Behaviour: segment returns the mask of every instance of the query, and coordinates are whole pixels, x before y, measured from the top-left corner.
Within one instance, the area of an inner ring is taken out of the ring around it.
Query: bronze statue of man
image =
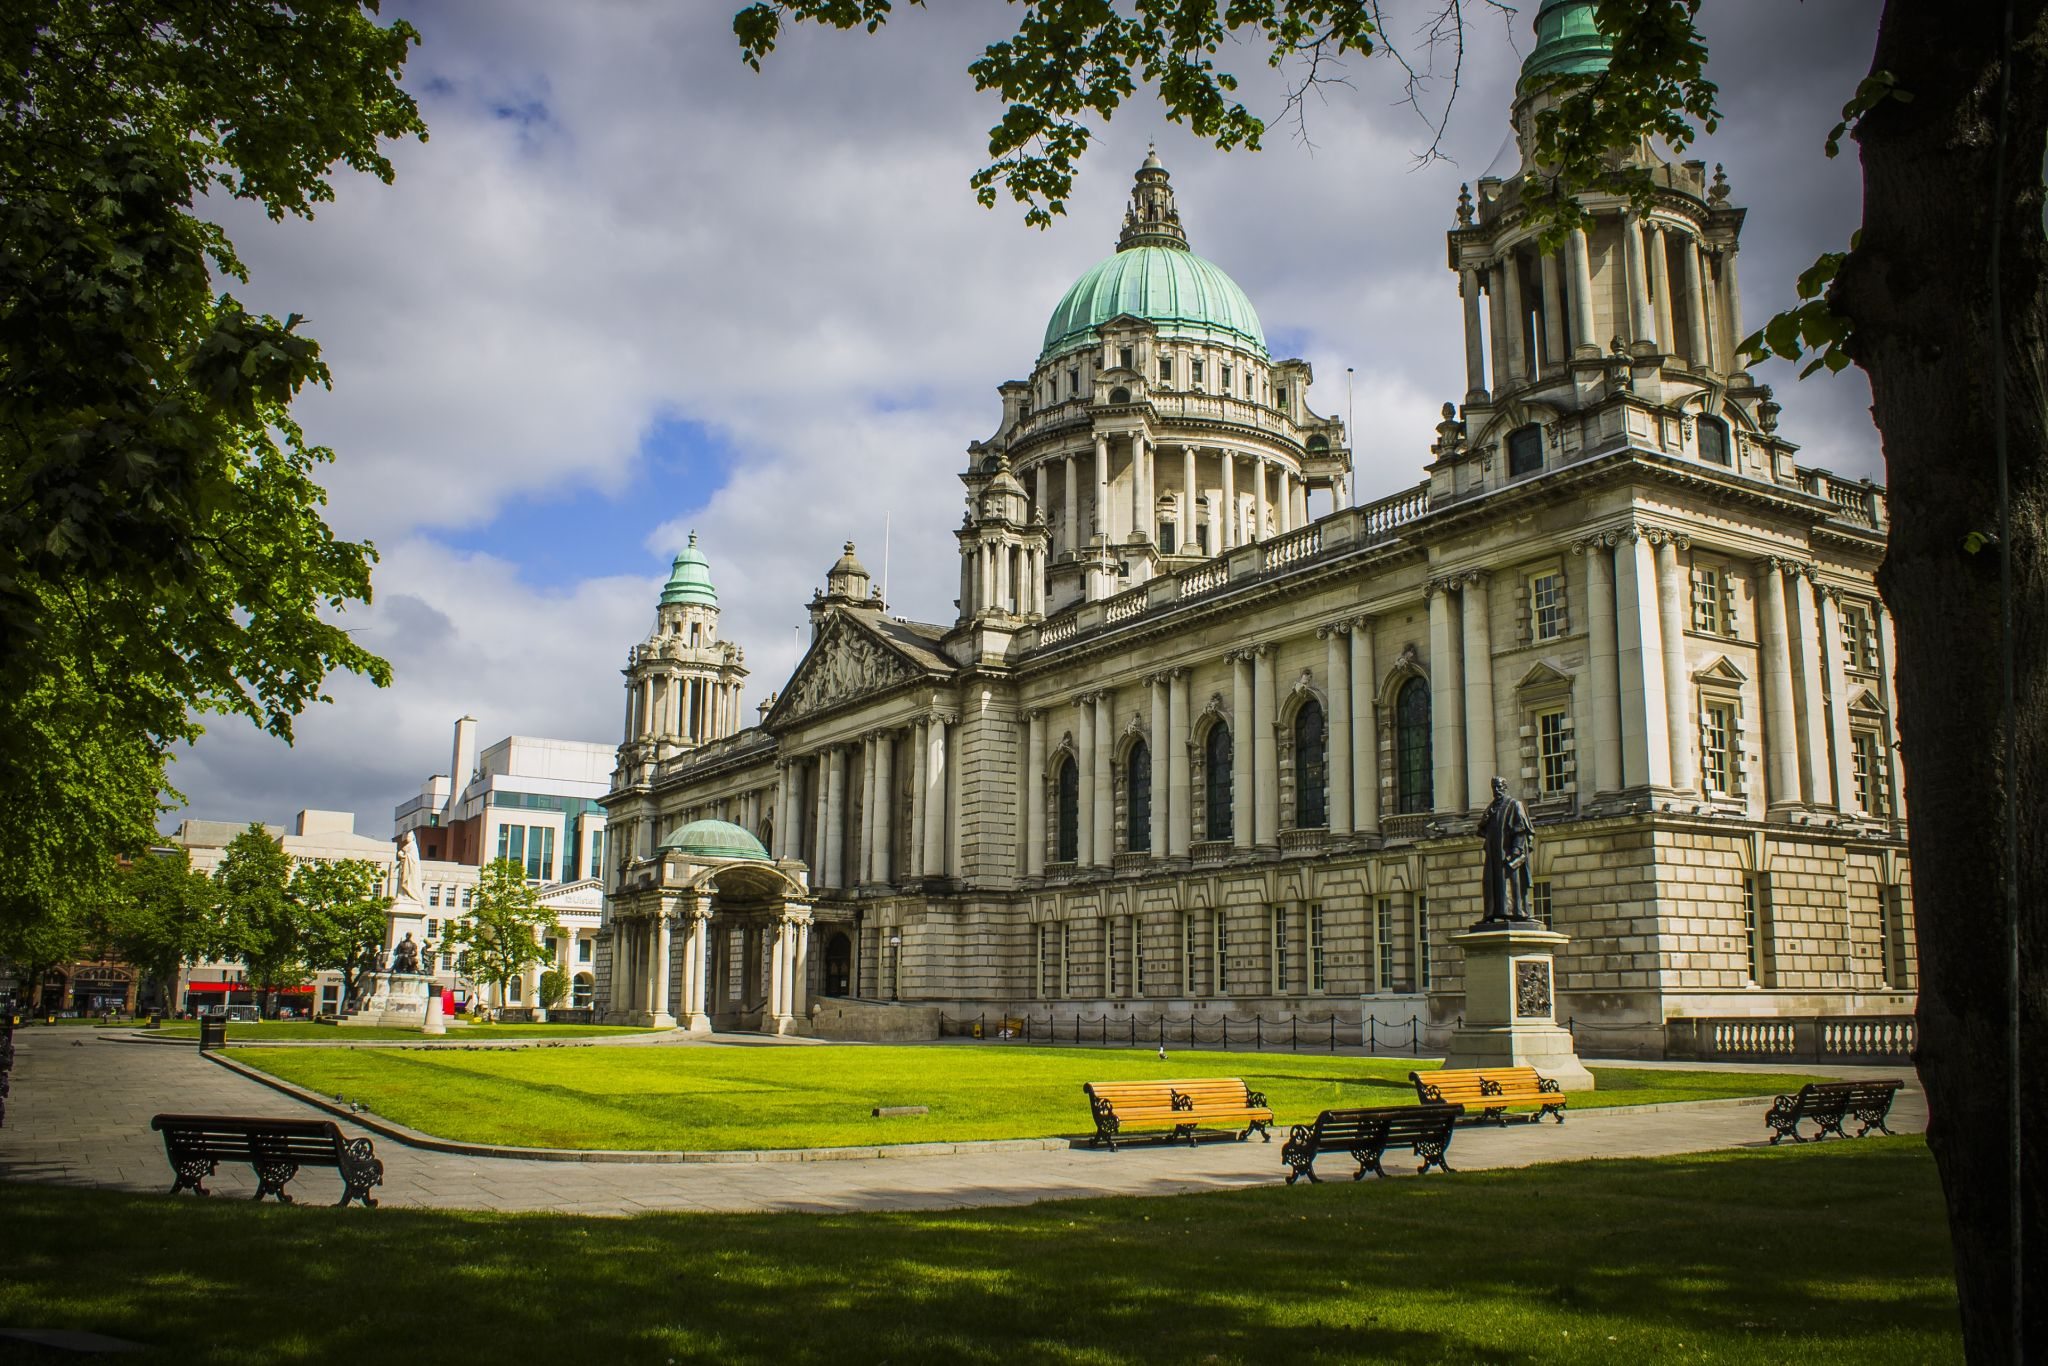
[[[419,973],[418,949],[409,931],[394,949],[391,957],[390,972],[395,975],[415,975]]]
[[[1484,846],[1483,923],[1530,920],[1529,901],[1530,875],[1528,867],[1533,831],[1523,803],[1509,795],[1504,780],[1496,776],[1492,782],[1493,799],[1478,825]]]

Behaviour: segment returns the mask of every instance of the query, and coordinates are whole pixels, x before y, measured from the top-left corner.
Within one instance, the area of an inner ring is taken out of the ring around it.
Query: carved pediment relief
[[[904,661],[866,633],[841,621],[831,626],[791,679],[778,710],[782,719],[795,720],[856,698],[880,692],[914,678],[913,671]]]

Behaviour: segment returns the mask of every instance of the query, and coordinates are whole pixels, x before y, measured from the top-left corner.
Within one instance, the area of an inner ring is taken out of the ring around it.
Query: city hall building
[[[728,1030],[805,1031],[832,997],[831,1019],[884,1031],[891,1002],[939,1007],[946,1015],[1134,1019],[1137,1034],[1196,1016],[1449,1026],[1461,1012],[1462,956],[1448,938],[1479,915],[1477,816],[1499,775],[1536,823],[1532,897],[1539,916],[1572,940],[1558,955],[1558,1018],[1599,1031],[1600,1051],[1662,1053],[1701,1020],[1900,1016],[1911,1011],[1914,932],[1896,740],[1891,621],[1872,583],[1887,531],[1884,490],[1800,466],[1771,393],[1739,367],[1738,243],[1744,216],[1720,171],[1644,151],[1652,203],[1589,196],[1590,225],[1547,251],[1522,212],[1519,171],[1461,192],[1446,246],[1465,322],[1463,402],[1448,405],[1411,489],[1355,507],[1347,430],[1311,408],[1309,366],[1270,355],[1254,305],[1220,267],[1197,255],[1164,166],[1147,156],[1115,246],[1056,303],[1029,378],[1002,383],[1000,428],[967,448],[956,618],[933,624],[893,616],[849,543],[811,602],[809,651],[754,724],[741,713],[744,652],[718,637],[716,589],[693,537],[627,670],[626,733],[609,795],[605,911],[595,950],[596,999],[606,1019]],[[1585,0],[1546,0],[1511,118],[1526,159],[1545,76],[1596,70],[1608,55]]]

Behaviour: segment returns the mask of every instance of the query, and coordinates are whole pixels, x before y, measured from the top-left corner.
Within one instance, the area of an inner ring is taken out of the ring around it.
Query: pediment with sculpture
[[[842,620],[830,625],[791,678],[772,720],[779,723],[800,719],[858,698],[882,692],[918,677],[918,672],[880,641]]]

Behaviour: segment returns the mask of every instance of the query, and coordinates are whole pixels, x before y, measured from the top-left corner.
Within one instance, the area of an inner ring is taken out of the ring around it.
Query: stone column
[[[1078,509],[1077,457],[1070,453],[1065,456],[1063,463],[1064,471],[1063,486],[1064,508],[1062,533],[1064,544],[1061,548],[1071,555],[1076,551],[1080,543]]]
[[[1823,674],[1815,590],[1810,568],[1802,566],[1792,581],[1792,605],[1797,646],[1798,704],[1802,775],[1808,802],[1818,807],[1836,803],[1828,751],[1828,725],[1824,697]]]
[[[1166,834],[1173,816],[1168,768],[1168,751],[1170,747],[1168,676],[1161,674],[1149,678],[1151,698],[1150,741],[1148,748],[1150,793],[1148,840],[1150,852],[1155,861],[1166,856]]]
[[[1218,540],[1219,550],[1230,550],[1238,544],[1239,521],[1235,475],[1236,458],[1235,453],[1227,448],[1218,450],[1223,474],[1221,479],[1224,514]]]
[[[1197,465],[1195,447],[1185,444],[1182,448],[1182,489],[1178,505],[1180,538],[1179,554],[1195,554],[1199,546],[1196,523],[1197,513],[1196,487],[1197,477]]]
[[[1293,529],[1293,496],[1290,478],[1284,466],[1276,462],[1273,467],[1276,485],[1276,533],[1285,534]]]
[[[767,960],[768,984],[763,1010],[764,1032],[775,1032],[774,1025],[784,1013],[783,1002],[785,985],[784,966],[784,922],[778,918],[763,933],[762,951]]]
[[[1500,265],[1504,281],[1508,373],[1517,381],[1533,378],[1534,366],[1529,363],[1525,339],[1527,318],[1522,294],[1517,254],[1511,248],[1503,255]]]
[[[1094,694],[1084,693],[1075,697],[1076,714],[1074,731],[1076,775],[1076,865],[1082,867],[1092,866],[1095,861],[1093,846],[1094,816]]]
[[[1539,256],[1543,315],[1543,369],[1552,369],[1562,366],[1566,359],[1563,304],[1560,272],[1557,253],[1553,251],[1541,251]]]
[[[1427,588],[1429,609],[1433,804],[1436,811],[1463,813],[1466,809],[1466,765],[1463,716],[1463,665],[1460,636],[1451,598],[1451,581],[1436,580]]]
[[[1616,551],[1617,644],[1624,785],[1632,788],[1648,784],[1662,789],[1671,785],[1670,731],[1662,714],[1668,697],[1658,621],[1654,550],[1640,527],[1624,530]]]
[[[1668,534],[1655,543],[1659,625],[1666,688],[1665,709],[1674,788],[1691,793],[1699,790],[1694,711],[1691,698],[1692,684],[1685,654],[1685,590],[1676,554],[1687,538]]]
[[[1489,301],[1490,351],[1493,362],[1493,394],[1496,399],[1518,381],[1519,375],[1510,341],[1505,274],[1502,264],[1496,260],[1487,270]]]
[[[1487,396],[1484,335],[1482,330],[1479,274],[1469,265],[1460,271],[1460,290],[1463,306],[1467,391],[1464,399],[1467,404],[1485,403]]]
[[[914,719],[908,732],[911,749],[911,827],[907,874],[913,882],[927,876],[928,870],[925,853],[927,824],[929,817],[927,786],[929,761],[928,744],[928,720]]]
[[[1114,539],[1113,523],[1109,498],[1109,474],[1108,435],[1098,433],[1095,438],[1095,533],[1105,539]]]
[[[1578,545],[1586,560],[1588,657],[1587,718],[1587,797],[1620,789],[1622,782],[1616,607],[1612,559],[1605,538],[1593,538]]]
[[[1570,288],[1574,329],[1573,344],[1576,354],[1597,356],[1602,346],[1595,336],[1589,244],[1585,230],[1574,228],[1569,235]]]
[[[846,773],[847,751],[846,746],[833,746],[827,752],[828,770],[827,815],[825,833],[825,885],[837,888],[846,886],[845,838]]]
[[[1654,340],[1654,330],[1647,285],[1640,220],[1632,214],[1624,214],[1622,224],[1631,335],[1630,341]]]
[[[1380,825],[1378,750],[1375,693],[1377,675],[1372,637],[1372,619],[1360,617],[1350,624],[1350,693],[1353,795],[1353,829],[1359,833],[1376,833]]]
[[[1905,775],[1897,730],[1898,706],[1895,683],[1896,651],[1892,622],[1888,608],[1881,601],[1872,603],[1872,625],[1877,634],[1880,653],[1879,664],[1882,700],[1885,707],[1885,730],[1878,740],[1888,759],[1883,780],[1887,784],[1891,819],[1896,821],[1904,818]]]
[[[1032,512],[1037,518],[1044,519],[1048,516],[1047,498],[1048,488],[1047,462],[1041,460],[1033,469],[1033,501]]]
[[[1256,777],[1255,808],[1256,843],[1262,847],[1277,847],[1279,826],[1279,774],[1277,748],[1277,714],[1276,649],[1270,644],[1261,644],[1254,649],[1255,715],[1253,725],[1253,751]]]
[[[657,915],[657,932],[649,1025],[659,1028],[673,1028],[677,1022],[669,1009],[672,947],[672,918],[666,912]]]
[[[1046,859],[1046,749],[1045,718],[1043,710],[1031,710],[1027,717],[1027,737],[1025,797],[1025,873],[1031,877],[1043,877]]]
[[[821,751],[811,759],[812,769],[813,824],[809,853],[810,868],[813,880],[821,885],[833,885],[826,880],[829,843],[828,834],[830,828],[829,775],[829,749]]]
[[[1169,813],[1166,851],[1171,857],[1184,858],[1188,853],[1192,827],[1191,792],[1190,673],[1185,668],[1173,670],[1169,675],[1169,727],[1167,739]]]
[[[1349,625],[1339,624],[1321,628],[1318,633],[1324,639],[1326,651],[1326,689],[1329,702],[1326,734],[1328,799],[1327,816],[1329,831],[1336,837],[1348,836],[1352,830],[1352,715],[1349,664]]]
[[[799,1021],[807,1021],[809,1013],[808,972],[809,951],[813,932],[813,922],[807,914],[795,923],[794,967],[792,991],[792,1013]]]
[[[1654,314],[1659,352],[1667,354],[1677,351],[1674,333],[1674,316],[1670,294],[1670,276],[1665,226],[1653,223],[1647,227],[1651,284],[1654,291]]]
[[[1252,456],[1252,466],[1255,472],[1255,494],[1253,531],[1250,538],[1254,543],[1267,539],[1268,500],[1267,485],[1268,466],[1262,453]]]
[[[1782,563],[1774,558],[1758,562],[1756,575],[1759,591],[1759,644],[1768,802],[1772,808],[1797,804],[1802,800],[1795,696],[1787,605]]]
[[[1709,352],[1706,328],[1706,295],[1703,287],[1700,256],[1696,242],[1688,234],[1680,237],[1681,254],[1686,282],[1690,362],[1692,368],[1703,371],[1715,368]]]
[[[1232,776],[1232,833],[1234,846],[1241,849],[1251,848],[1253,841],[1253,812],[1252,737],[1255,729],[1253,717],[1253,668],[1250,653],[1239,651],[1227,656],[1233,665],[1232,738],[1233,751]]]
[[[1735,349],[1744,337],[1736,260],[1738,252],[1732,243],[1722,252],[1720,279],[1720,309],[1721,329],[1727,354],[1724,363],[1729,372],[1741,368],[1740,358],[1735,354]]]
[[[886,885],[894,882],[893,856],[894,848],[894,732],[885,730],[875,738],[876,775],[875,779],[874,848],[871,876],[874,881]]]
[[[1148,444],[1142,436],[1134,436],[1131,441],[1131,533],[1148,541],[1152,540],[1153,505],[1149,495],[1149,459]]]
[[[1499,774],[1494,721],[1493,667],[1490,636],[1490,606],[1489,575],[1484,571],[1472,571],[1464,577],[1462,612],[1467,787],[1468,803],[1474,807],[1490,800],[1491,779]]]
[[[1114,805],[1112,775],[1114,732],[1114,693],[1106,690],[1096,694],[1094,735],[1095,751],[1092,776],[1094,837],[1093,849],[1095,864],[1108,867],[1114,861]]]
[[[873,880],[876,803],[875,799],[876,741],[873,735],[861,738],[861,803],[859,829],[859,854],[854,880],[856,885],[864,885]]]
[[[1714,255],[1702,242],[1698,247],[1700,267],[1705,284],[1702,309],[1706,330],[1706,345],[1709,358],[1709,368],[1723,371],[1729,368],[1724,354],[1728,349],[1720,316],[1714,302],[1719,292],[1715,283],[1712,264]]]
[[[949,793],[946,724],[942,717],[929,718],[926,729],[924,873],[926,877],[943,876],[952,871],[947,860],[947,831],[958,819],[957,811],[951,810],[947,799]]]

